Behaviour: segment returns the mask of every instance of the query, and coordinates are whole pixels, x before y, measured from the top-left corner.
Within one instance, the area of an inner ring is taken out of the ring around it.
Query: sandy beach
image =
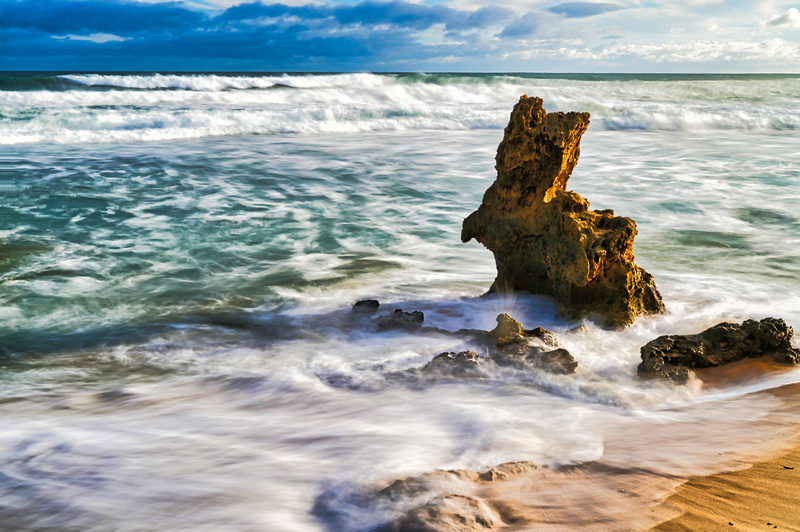
[[[755,409],[772,404],[771,411],[748,425],[741,441],[723,453],[711,453],[706,464],[691,464],[691,469],[705,468],[709,474],[687,475],[680,471],[680,465],[660,463],[656,459],[647,467],[645,455],[640,453],[625,460],[624,437],[610,441],[603,459],[574,466],[538,469],[507,480],[477,483],[473,496],[486,502],[505,524],[497,529],[520,531],[607,530],[711,531],[716,530],[800,530],[800,461],[799,384],[776,389],[754,393],[749,397]],[[652,430],[653,445],[680,448],[679,441],[686,428],[674,427],[675,435],[670,444],[670,426],[661,430],[656,427]],[[705,420],[688,429],[724,433],[724,423]]]
[[[677,517],[657,525],[652,529],[661,531],[731,530],[800,530],[800,509],[797,503],[800,498],[800,444],[796,444],[790,451],[759,462],[744,470],[692,478],[661,503],[661,508],[680,513]]]
[[[677,516],[656,526],[654,530],[665,531],[694,530],[765,530],[769,529],[788,530],[800,530],[800,508],[797,503],[800,499],[800,439],[795,439],[788,450],[768,453],[748,468],[705,476],[692,477],[661,503],[659,510],[675,512]],[[770,393],[785,399],[788,405],[797,406],[800,386],[794,385],[776,389]],[[800,437],[800,427],[794,428]]]

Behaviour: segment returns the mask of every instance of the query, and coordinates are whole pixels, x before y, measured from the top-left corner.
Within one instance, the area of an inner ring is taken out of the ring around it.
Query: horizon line
[[[800,72],[719,72],[709,73],[687,72],[649,72],[643,71],[585,72],[573,71],[565,72],[543,71],[445,71],[425,70],[406,71],[356,70],[223,70],[219,69],[205,70],[173,70],[157,69],[147,70],[141,69],[121,70],[9,70],[0,69],[0,74],[139,74],[143,73],[152,74],[371,74],[382,75],[391,74],[414,75],[424,74],[475,75],[507,74],[522,75],[621,75],[684,76],[800,76]]]

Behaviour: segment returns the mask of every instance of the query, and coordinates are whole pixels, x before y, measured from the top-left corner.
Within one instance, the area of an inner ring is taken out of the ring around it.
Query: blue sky
[[[581,2],[499,0],[491,4],[474,0],[368,1],[363,2],[288,0],[284,3],[199,0],[180,2],[105,0],[0,0],[0,70],[354,71],[693,72],[800,72],[800,4],[752,0],[677,0]]]

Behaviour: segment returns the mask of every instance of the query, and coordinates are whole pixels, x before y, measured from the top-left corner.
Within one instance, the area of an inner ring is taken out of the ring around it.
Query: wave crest
[[[43,142],[130,142],[226,135],[304,133],[315,134],[368,131],[497,129],[505,127],[510,110],[521,94],[542,96],[549,111],[589,111],[594,129],[623,130],[711,131],[715,130],[780,131],[800,129],[800,113],[796,104],[800,90],[795,78],[709,79],[644,79],[607,76],[554,76],[443,74],[385,74],[352,73],[319,75],[123,74],[15,75],[0,76],[0,144]]]

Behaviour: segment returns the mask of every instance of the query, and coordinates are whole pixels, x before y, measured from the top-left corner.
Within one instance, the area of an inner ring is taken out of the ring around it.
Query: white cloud
[[[116,42],[129,40],[131,38],[117,36],[117,35],[105,33],[93,33],[95,34],[83,35],[77,35],[71,34],[60,36],[51,36],[55,39],[59,39],[79,41],[88,41],[96,43]]]
[[[795,29],[800,29],[800,13],[797,8],[790,8],[785,14],[775,16],[766,22],[765,25],[772,26],[786,26]]]
[[[790,42],[777,38],[758,42],[695,41],[682,43],[650,44],[652,45],[614,43],[593,48],[560,45],[555,47],[548,47],[541,41],[539,49],[530,49],[518,54],[506,54],[524,59],[546,59],[577,60],[607,62],[612,61],[644,61],[652,63],[701,63],[721,61],[759,62],[765,64],[800,64],[800,44]]]

